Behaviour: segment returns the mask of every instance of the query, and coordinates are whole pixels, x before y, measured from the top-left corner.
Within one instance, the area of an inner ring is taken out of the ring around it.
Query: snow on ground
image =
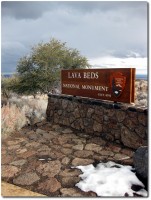
[[[144,188],[144,186],[142,182],[136,177],[135,173],[130,170],[134,169],[130,166],[124,166],[111,161],[110,161],[106,163],[101,163],[96,166],[96,168],[91,164],[92,165],[82,166],[75,167],[79,169],[84,173],[79,176],[83,179],[78,183],[75,185],[85,192],[91,191],[96,192],[98,196],[115,197],[125,196],[125,194],[129,196],[134,196],[133,192],[134,193],[135,193],[142,196],[147,196],[147,192]],[[142,187],[138,192],[134,191],[131,189],[132,185],[138,185]]]

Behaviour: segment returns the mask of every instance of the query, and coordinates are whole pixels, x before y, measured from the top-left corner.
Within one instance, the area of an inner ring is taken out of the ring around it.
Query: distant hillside
[[[2,73],[2,76],[6,78],[8,78],[14,75],[13,73],[7,73],[9,74],[6,73]]]
[[[148,77],[146,76],[148,75],[136,74],[136,79],[145,80],[147,80]],[[7,74],[1,74],[5,77],[8,78],[12,76],[13,75],[15,74],[11,74],[7,73],[9,74],[5,73]]]

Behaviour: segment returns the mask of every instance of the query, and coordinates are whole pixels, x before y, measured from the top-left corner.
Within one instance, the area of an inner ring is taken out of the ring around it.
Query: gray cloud
[[[2,71],[8,70],[13,71],[19,58],[30,52],[31,47],[41,41],[48,42],[50,38],[54,37],[68,43],[66,44],[70,47],[77,48],[81,53],[81,54],[90,58],[111,55],[117,57],[125,57],[129,56],[131,52],[135,52],[143,57],[147,55],[147,2],[97,2],[93,1],[89,2],[40,2],[10,2],[6,2],[2,2],[2,67]],[[130,55],[136,57],[135,53]]]
[[[9,2],[10,1],[3,1],[2,4],[2,16],[8,16],[13,17],[17,19],[36,19],[41,17],[43,13],[50,9],[50,6],[47,6],[50,4],[46,4],[43,2],[38,2],[16,1],[17,2],[13,1]]]
[[[2,68],[2,72],[14,72],[16,69],[16,64],[19,60],[22,54],[22,56],[23,56],[28,54],[29,50],[30,49],[28,49],[21,43],[13,41],[9,41],[11,42],[3,42],[2,44],[2,48],[3,50],[1,56]]]
[[[146,12],[146,8],[143,6],[148,3],[144,2],[139,2],[135,1],[131,2],[125,1],[118,2],[114,1],[109,2],[101,1],[103,2],[95,1],[86,1],[88,2],[82,1],[71,1],[65,2],[67,1],[61,2],[50,1],[52,2],[46,1],[3,1],[2,4],[2,16],[9,16],[14,17],[18,19],[36,19],[40,17],[46,12],[54,10],[58,10],[58,6],[61,9],[66,9],[71,10],[76,12],[80,12],[84,13],[102,11],[100,12],[105,12],[116,11],[120,10],[123,12],[128,10],[130,15],[131,12],[134,16],[134,12],[135,13],[139,15],[144,14]]]

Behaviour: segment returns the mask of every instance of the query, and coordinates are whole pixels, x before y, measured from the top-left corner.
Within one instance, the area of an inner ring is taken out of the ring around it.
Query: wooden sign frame
[[[134,68],[113,68],[111,69],[86,69],[66,70],[62,70],[61,73],[61,84],[62,94],[72,95],[97,99],[112,101],[116,102],[133,103],[134,103],[135,99],[135,77],[136,69]]]

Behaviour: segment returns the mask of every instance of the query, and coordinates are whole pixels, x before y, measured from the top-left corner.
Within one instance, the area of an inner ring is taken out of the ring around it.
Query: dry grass
[[[1,130],[2,136],[5,136],[9,134],[14,132],[15,131],[20,129],[26,124],[27,120],[23,111],[15,105],[16,104],[10,105],[9,102],[6,106],[2,107],[1,112]]]
[[[148,82],[145,80],[139,80],[135,82],[135,96],[136,96],[135,100],[135,104],[136,106],[147,107],[148,105]]]

